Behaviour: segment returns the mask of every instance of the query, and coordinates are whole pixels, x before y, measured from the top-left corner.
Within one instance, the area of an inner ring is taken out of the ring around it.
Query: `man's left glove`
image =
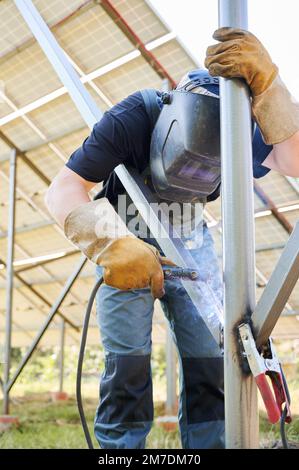
[[[250,88],[252,96],[252,109],[253,115],[261,130],[264,140],[268,144],[273,144],[281,142],[295,134],[299,129],[299,105],[292,97],[290,93],[278,75],[278,67],[273,63],[269,54],[261,42],[251,33],[245,30],[224,27],[215,31],[213,38],[221,43],[208,47],[205,64],[212,76],[220,76],[226,78],[244,78]]]

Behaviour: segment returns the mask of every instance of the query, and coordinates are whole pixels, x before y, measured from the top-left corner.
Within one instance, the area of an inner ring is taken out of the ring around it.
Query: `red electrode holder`
[[[261,354],[257,349],[255,341],[249,324],[244,323],[239,326],[239,331],[244,350],[244,354],[248,362],[251,371],[255,379],[258,388],[261,395],[267,411],[269,421],[273,424],[277,423],[281,419],[283,411],[283,405],[285,405],[287,411],[285,421],[289,424],[292,420],[287,389],[281,365],[276,354],[271,337],[262,349]],[[271,379],[269,383],[267,376]],[[272,385],[272,390],[270,385]]]

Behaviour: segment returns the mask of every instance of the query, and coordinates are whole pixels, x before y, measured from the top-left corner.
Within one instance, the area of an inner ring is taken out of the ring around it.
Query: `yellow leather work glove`
[[[227,78],[241,78],[245,79],[250,88],[252,95],[256,96],[261,94],[268,89],[278,74],[278,67],[273,63],[269,54],[261,42],[250,32],[240,29],[236,29],[228,27],[224,27],[215,31],[212,37],[221,43],[214,45],[208,47],[205,61],[205,65],[212,76],[221,76]]]
[[[161,298],[164,294],[164,278],[161,264],[176,265],[172,262],[161,256],[159,252],[155,247],[140,240],[131,233],[106,199],[101,199],[81,205],[72,211],[67,217],[64,224],[64,230],[66,237],[86,255],[93,262],[104,267],[103,279],[106,284],[119,289],[125,290],[150,287],[154,298]]]
[[[173,263],[161,256],[158,250],[154,247],[137,238],[129,237],[125,237],[114,240],[108,248],[99,256],[97,264],[104,266],[104,282],[109,285],[124,290],[150,287],[154,298],[161,298],[164,294],[164,277],[161,264],[169,264],[173,265]]]
[[[299,129],[299,104],[292,96],[278,74],[278,67],[273,63],[269,54],[261,42],[251,33],[244,30],[224,27],[215,31],[213,38],[221,43],[208,47],[205,61],[205,65],[212,76],[220,76],[226,78],[243,78],[250,88],[252,96],[252,114],[260,129],[266,144],[274,144],[282,142],[296,133]]]

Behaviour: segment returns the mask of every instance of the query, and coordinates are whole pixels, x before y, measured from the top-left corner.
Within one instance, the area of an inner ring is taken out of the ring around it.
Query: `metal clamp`
[[[289,423],[292,421],[287,388],[282,369],[274,348],[271,337],[263,348],[261,354],[257,349],[256,344],[249,324],[244,323],[238,327],[244,350],[250,369],[255,379],[258,388],[260,392],[267,411],[269,421],[273,424],[277,423],[281,418],[283,411],[283,403],[286,407],[287,411],[285,422]],[[266,376],[270,377],[274,395],[272,391]]]

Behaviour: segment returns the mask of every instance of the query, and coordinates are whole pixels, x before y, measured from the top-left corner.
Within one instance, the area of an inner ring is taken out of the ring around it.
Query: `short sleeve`
[[[270,170],[270,169],[262,165],[264,161],[273,149],[273,145],[268,145],[264,143],[261,132],[258,126],[256,126],[253,138],[253,174],[254,178],[259,178],[265,176]]]
[[[70,157],[65,165],[86,180],[97,183],[107,179],[109,175],[117,165],[124,162],[126,157],[125,135],[125,131],[120,121],[113,116],[108,112],[105,113],[100,121],[96,123],[89,137],[86,138],[81,147],[76,150]]]

